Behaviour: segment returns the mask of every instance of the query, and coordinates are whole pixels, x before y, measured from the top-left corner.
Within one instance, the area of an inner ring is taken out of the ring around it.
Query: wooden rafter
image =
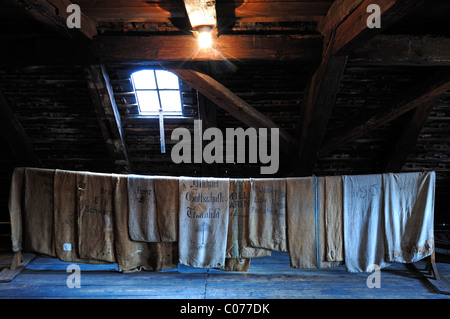
[[[426,122],[431,111],[436,104],[440,96],[437,96],[432,98],[428,101],[402,116],[403,124],[400,128],[400,133],[393,138],[391,149],[384,168],[384,172],[400,172],[406,162],[408,156],[412,149],[415,145],[422,129]]]
[[[374,115],[356,125],[352,125],[348,128],[336,133],[329,139],[325,141],[320,149],[320,153],[329,153],[341,146],[347,144],[382,125],[387,123],[412,110],[427,103],[431,100],[439,96],[450,89],[450,72],[444,70],[439,72],[432,77],[420,83],[400,96],[397,100],[401,102],[394,103],[392,107]]]
[[[109,153],[113,160],[115,170],[119,173],[130,173],[132,170],[123,134],[121,122],[107,74],[103,66],[99,65],[93,65],[86,67],[84,69],[92,101],[94,105],[101,130],[104,139]]]
[[[97,33],[95,22],[81,12],[80,17],[80,28],[69,28],[67,25],[67,19],[72,13],[72,11],[67,12],[67,7],[73,3],[67,0],[9,0],[17,5],[22,7],[28,14],[48,27],[54,30],[68,38],[75,39],[92,39]]]
[[[258,111],[221,84],[209,76],[205,74],[192,70],[184,69],[170,69],[171,72],[175,73],[178,77],[198,91],[218,106],[225,110],[238,120],[250,127],[261,128],[280,128],[275,123],[263,114]],[[296,147],[294,138],[282,129],[279,130],[280,146],[281,150],[288,154],[292,152],[292,148]]]
[[[39,158],[35,152],[27,135],[16,116],[8,104],[4,96],[0,92],[0,133],[9,146],[19,166],[41,167],[42,165]]]
[[[340,85],[340,81],[345,68],[350,50],[370,39],[381,31],[377,29],[371,29],[367,27],[367,7],[374,1],[350,0],[336,0],[328,11],[327,15],[318,22],[318,29],[324,36],[322,62],[310,81],[305,97],[296,136],[299,140],[299,149],[293,173],[296,175],[305,176],[312,174],[319,152],[321,145]],[[422,1],[387,0],[376,2],[381,8],[381,17],[385,29]]]

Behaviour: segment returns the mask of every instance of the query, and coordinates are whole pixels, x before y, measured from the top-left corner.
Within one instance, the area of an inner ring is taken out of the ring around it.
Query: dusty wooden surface
[[[275,253],[270,257],[254,258],[248,272],[225,272],[213,269],[197,269],[181,265],[176,269],[158,272],[118,273],[116,264],[92,265],[80,264],[81,274],[80,288],[68,288],[66,282],[71,273],[65,272],[69,264],[55,259],[36,257],[12,282],[0,284],[0,299],[27,299],[31,298],[60,299],[72,298],[81,299],[140,299],[144,298],[163,299],[331,299],[450,299],[450,296],[439,294],[429,285],[425,279],[406,265],[396,263],[381,271],[381,288],[368,288],[366,283],[369,273],[347,273],[344,266],[329,269],[313,270],[290,269],[288,255],[284,253]],[[439,263],[441,275],[448,278],[450,274],[450,263]]]

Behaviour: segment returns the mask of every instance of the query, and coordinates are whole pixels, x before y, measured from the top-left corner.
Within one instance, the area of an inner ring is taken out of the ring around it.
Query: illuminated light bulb
[[[210,48],[212,45],[212,36],[210,31],[208,30],[206,31],[200,31],[198,37],[198,43],[200,48],[205,49]]]

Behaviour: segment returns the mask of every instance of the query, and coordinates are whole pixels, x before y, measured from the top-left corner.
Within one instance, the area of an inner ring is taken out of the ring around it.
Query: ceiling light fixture
[[[212,30],[213,28],[209,26],[202,26],[197,28],[198,35],[197,38],[199,46],[202,49],[206,49],[211,48],[212,44]]]

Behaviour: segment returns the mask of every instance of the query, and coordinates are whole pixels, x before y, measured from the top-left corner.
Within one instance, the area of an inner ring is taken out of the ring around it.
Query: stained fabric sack
[[[179,185],[180,206],[179,221],[179,257],[180,263],[189,266],[201,268],[217,268],[222,269],[225,265],[225,259],[227,239],[228,219],[228,215],[229,179],[201,178],[179,178]]]
[[[128,213],[129,219],[128,221],[130,238],[135,241],[156,242],[160,242],[160,237],[158,229],[157,216],[155,204],[155,192],[153,178],[144,176],[130,175],[127,179],[128,201]]]
[[[99,260],[109,262],[115,262],[114,241],[114,221],[113,210],[112,179],[111,174],[90,173],[86,172],[79,172],[77,175],[77,193],[78,221],[77,219],[79,257],[83,259],[88,259]]]
[[[288,248],[291,268],[309,269],[313,269],[334,267],[342,264],[342,261],[327,261],[326,256],[327,252],[326,248],[327,244],[326,227],[326,208],[325,199],[326,197],[325,178],[309,177],[302,178],[286,178],[287,200],[287,228]]]
[[[344,242],[343,219],[343,183],[342,176],[328,176],[324,178],[324,210],[325,221],[324,225],[325,229],[325,261],[344,261]]]
[[[77,218],[77,172],[56,169],[55,173],[54,182],[54,223],[55,249],[56,257],[62,261],[71,262],[76,262],[83,261],[78,258]]]
[[[154,177],[155,201],[159,230],[160,242],[178,242],[179,222],[179,182],[177,177]]]
[[[178,192],[178,178],[151,176],[129,175],[127,184],[129,203],[129,231],[131,239],[136,241],[153,242],[176,242],[178,235],[178,201],[179,197]]]
[[[43,254],[51,257],[55,257],[54,232],[54,179],[55,170],[47,169],[25,168],[25,196],[23,220],[23,250]]]
[[[260,248],[276,251],[287,252],[286,233],[286,179],[251,179],[250,211],[249,214],[249,244],[251,247]]]
[[[431,255],[434,249],[434,208],[435,186],[435,172],[425,172],[419,173],[383,174],[384,188],[385,192],[384,199],[385,217],[386,249],[388,261],[392,262],[409,263],[415,262]]]
[[[15,168],[13,172],[12,176],[8,206],[10,217],[11,229],[11,233],[12,251],[15,252],[22,250],[22,219],[24,204],[24,186],[25,168]]]
[[[229,258],[248,258],[266,256],[271,256],[271,250],[250,247],[248,241],[249,220],[250,198],[251,184],[250,179],[230,179],[229,213],[227,246],[226,257]],[[231,260],[229,263],[232,264]]]
[[[155,271],[176,268],[178,264],[178,247],[177,243],[149,243],[132,241],[129,235],[128,228],[128,206],[127,175],[113,174],[112,181],[114,192],[114,241],[116,257],[119,271],[126,272],[131,272],[144,270],[151,271]]]
[[[344,247],[345,263],[346,267],[349,272],[368,272],[375,267],[381,269],[390,265],[385,259],[385,233],[384,210],[384,198],[383,179],[381,174],[375,175],[371,175],[343,176],[344,196]]]

